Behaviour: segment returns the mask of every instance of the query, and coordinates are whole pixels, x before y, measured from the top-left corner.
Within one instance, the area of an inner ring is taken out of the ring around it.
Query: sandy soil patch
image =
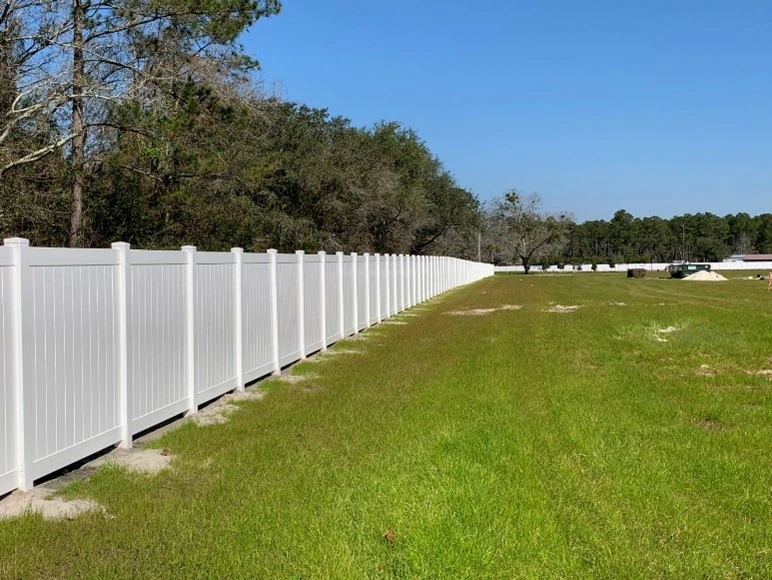
[[[224,400],[229,402],[231,401],[235,402],[244,401],[255,401],[262,400],[266,394],[261,391],[255,390],[246,390],[244,391],[236,391],[224,397]]]
[[[763,369],[759,370],[745,370],[746,374],[753,376],[763,376],[768,378],[772,381],[772,369]]]
[[[339,356],[344,355],[362,355],[365,353],[362,351],[350,349],[336,349],[334,350],[329,350],[319,353],[318,355],[308,359],[303,362],[316,363],[322,362],[330,358]]]
[[[92,511],[105,512],[103,507],[91,501],[82,499],[68,500],[54,496],[50,496],[51,490],[43,488],[35,488],[27,492],[15,492],[0,503],[0,519],[14,518],[29,513],[39,513],[43,518],[48,520],[73,519],[81,514]]]
[[[300,375],[284,374],[271,379],[284,382],[291,384],[297,384],[318,378],[317,375],[310,374],[306,375]]]
[[[547,309],[543,309],[542,312],[557,313],[562,313],[560,314],[568,313],[572,313],[577,311],[581,306],[577,305],[572,305],[566,306],[557,304]]]
[[[482,316],[491,314],[498,311],[516,311],[522,309],[522,305],[507,304],[493,308],[484,308],[450,311],[445,314],[453,316]]]
[[[200,426],[224,424],[230,420],[229,416],[233,413],[239,410],[238,406],[225,402],[218,401],[195,414],[189,418]]]
[[[151,474],[157,473],[165,469],[169,468],[172,458],[166,450],[152,449],[132,449],[130,450],[118,450],[118,453],[108,459],[105,463],[109,465],[115,465],[136,473]]]
[[[697,422],[696,426],[706,431],[715,432],[723,430],[724,428],[723,424],[718,420],[710,418],[706,418]]]
[[[714,377],[718,374],[716,370],[711,368],[709,365],[704,364],[694,373],[698,376],[707,377]]]
[[[669,326],[658,330],[657,332],[661,334],[669,334],[677,331],[681,329],[678,328],[673,326]]]

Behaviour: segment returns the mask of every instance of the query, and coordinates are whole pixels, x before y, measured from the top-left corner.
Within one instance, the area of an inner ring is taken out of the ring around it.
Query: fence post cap
[[[358,255],[357,252],[351,252],[351,256],[354,257],[356,257]]]
[[[235,247],[231,248],[231,253],[235,253],[240,254],[244,253],[244,249],[239,247]]]
[[[297,255],[304,255],[305,253],[305,251],[303,250],[296,250],[295,253]]]
[[[271,249],[273,248],[267,250],[268,255],[269,254],[276,254],[279,252],[275,249]]]
[[[323,250],[322,250],[318,252],[318,256],[319,255],[323,256],[326,255],[326,252]]]
[[[336,255],[341,256],[345,255],[343,251],[338,251],[337,250]]]
[[[113,242],[110,246],[114,249],[129,249],[130,247],[130,243],[122,242],[118,241],[120,242]]]
[[[369,257],[370,253],[369,252],[365,252],[364,251],[363,256],[368,257]]]
[[[182,246],[181,250],[184,251],[189,252],[196,251],[196,246],[188,245],[184,245],[186,246]]]
[[[4,239],[4,245],[9,246],[29,246],[30,244],[29,240],[25,238],[15,237],[13,238],[8,238]]]

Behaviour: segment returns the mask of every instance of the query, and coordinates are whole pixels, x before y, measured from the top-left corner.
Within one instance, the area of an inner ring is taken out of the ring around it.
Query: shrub
[[[627,270],[627,278],[645,278],[646,274],[646,270],[642,268],[633,268]]]

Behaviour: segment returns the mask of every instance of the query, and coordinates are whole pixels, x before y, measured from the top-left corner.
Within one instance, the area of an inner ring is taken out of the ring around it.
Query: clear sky
[[[278,86],[283,98],[325,108],[362,126],[381,120],[397,120],[417,130],[462,185],[486,200],[510,188],[540,192],[549,211],[571,211],[577,219],[608,218],[621,207],[635,214],[668,216],[685,212],[772,212],[772,0],[481,0],[285,0],[282,14],[259,22],[243,39],[247,50],[261,61],[267,87]]]

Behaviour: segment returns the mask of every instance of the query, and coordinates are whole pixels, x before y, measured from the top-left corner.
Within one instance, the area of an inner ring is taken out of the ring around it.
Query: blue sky
[[[608,218],[621,207],[635,214],[668,216],[685,212],[772,212],[772,1],[658,0],[530,0],[526,1],[392,0],[388,2],[359,0],[285,0],[281,15],[260,21],[243,39],[248,52],[260,60],[267,89],[276,86],[284,98],[326,108],[363,126],[382,120],[397,120],[417,130],[462,185],[486,200],[511,188],[542,194],[547,210],[572,212],[578,219]]]

